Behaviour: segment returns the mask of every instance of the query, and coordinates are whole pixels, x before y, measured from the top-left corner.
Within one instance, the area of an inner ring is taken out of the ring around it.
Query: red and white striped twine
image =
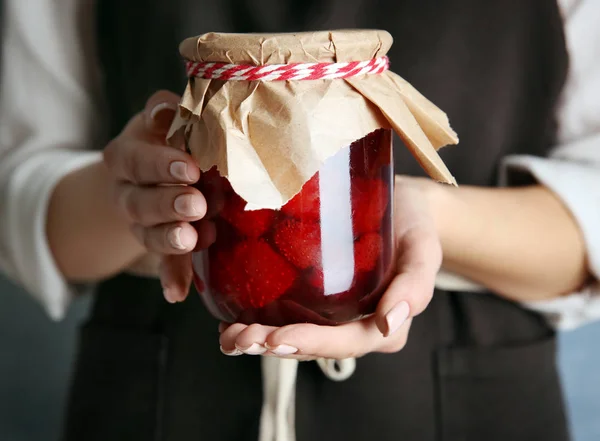
[[[260,66],[231,64],[212,62],[197,62],[187,61],[186,66],[188,77],[194,77],[206,79],[237,81],[269,81],[335,79],[347,78],[373,74],[380,74],[389,69],[389,60],[387,55],[379,58],[363,61],[332,63],[308,63],[276,64]]]

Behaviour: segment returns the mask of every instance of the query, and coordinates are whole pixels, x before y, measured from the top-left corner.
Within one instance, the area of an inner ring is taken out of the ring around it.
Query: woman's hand
[[[398,251],[397,274],[382,298],[375,314],[365,319],[334,327],[308,324],[296,324],[278,328],[260,325],[222,324],[220,342],[222,350],[226,355],[258,354],[305,360],[320,358],[342,359],[361,356],[371,352],[391,353],[401,350],[406,343],[412,319],[426,308],[432,297],[436,276],[442,261],[442,252],[435,225],[422,190],[422,180],[397,176],[395,190],[395,219],[396,247]]]
[[[183,150],[167,146],[165,139],[180,97],[168,92],[162,91],[155,94],[148,100],[145,110],[133,118],[118,137],[113,140],[104,151],[104,161],[116,182],[115,202],[120,212],[131,226],[131,230],[139,242],[150,253],[137,260],[138,270],[148,271],[160,255],[160,274],[166,300],[172,302],[183,300],[187,294],[192,279],[191,252],[198,245],[198,233],[190,223],[202,219],[206,213],[206,201],[203,195],[191,185],[199,181],[200,171],[192,157]],[[202,237],[210,236],[211,232],[207,231]]]

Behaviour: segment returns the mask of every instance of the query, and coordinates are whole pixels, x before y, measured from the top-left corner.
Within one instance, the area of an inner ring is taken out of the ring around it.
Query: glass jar
[[[388,31],[356,29],[274,34],[245,34],[209,33],[185,39],[179,49],[185,61],[188,81],[167,139],[176,146],[184,144],[203,172],[198,187],[207,199],[208,215],[196,225],[202,232],[209,221],[214,228],[216,240],[207,249],[193,253],[193,274],[200,296],[213,316],[225,321],[277,325],[305,322],[332,325],[352,321],[374,311],[394,272],[392,217],[393,172],[391,128],[430,177],[450,185],[456,182],[436,151],[442,146],[459,142],[444,113],[401,77],[390,70],[387,54],[394,41]]]
[[[393,170],[391,129],[379,129],[338,152],[326,161],[319,171],[302,187],[301,191],[279,210],[244,211],[246,203],[214,168],[202,175],[197,187],[206,195],[209,210],[208,218],[216,226],[216,241],[206,249],[193,254],[193,264],[195,285],[206,306],[214,316],[227,322],[257,323],[276,326],[302,322],[331,325],[351,321],[373,312],[393,273]]]

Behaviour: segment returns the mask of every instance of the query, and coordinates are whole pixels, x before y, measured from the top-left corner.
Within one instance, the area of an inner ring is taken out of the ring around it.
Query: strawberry
[[[323,272],[322,268],[316,267],[312,269],[311,269],[307,276],[307,280],[312,287],[318,288],[322,290],[323,288],[324,279]]]
[[[320,205],[319,182],[319,175],[317,172],[311,179],[306,182],[299,193],[297,194],[281,208],[281,211],[289,216],[304,220],[318,221],[320,218]]]
[[[368,179],[357,177],[352,178],[351,193],[352,191],[352,207],[354,234],[357,236],[362,234],[379,231],[383,217],[389,203],[390,197],[388,190],[388,185],[380,179]]]
[[[273,250],[264,240],[249,239],[238,243],[232,251],[219,250],[212,253],[210,269],[212,286],[222,295],[238,302],[242,308],[260,308],[282,296],[293,284],[297,277],[297,271],[281,256]]]
[[[278,224],[274,236],[274,241],[281,254],[290,262],[298,268],[303,269],[320,265],[321,261],[321,236],[320,225],[315,222],[305,222],[292,219],[286,219]]]
[[[355,267],[357,272],[365,271],[366,272],[374,270],[378,260],[383,250],[383,241],[381,236],[376,233],[370,233],[362,236],[355,244],[355,248],[354,252],[355,256]]]
[[[363,282],[365,278],[365,273],[374,270],[378,260],[383,250],[383,241],[380,235],[376,233],[370,233],[363,236],[355,242],[354,249],[354,264],[355,280],[352,286],[356,286],[358,280],[358,285],[363,286]],[[323,269],[319,266],[315,266],[308,274],[307,279],[310,285],[323,290]],[[354,289],[349,290],[354,292]]]
[[[275,211],[266,209],[251,211],[245,211],[246,202],[239,196],[232,191],[228,196],[220,215],[224,219],[228,222],[240,233],[245,236],[253,238],[257,238],[264,234],[270,228],[275,216]]]
[[[356,141],[350,145],[350,155],[351,175],[372,178],[380,176],[381,172],[381,167],[391,164],[392,137],[390,129],[379,129]]]

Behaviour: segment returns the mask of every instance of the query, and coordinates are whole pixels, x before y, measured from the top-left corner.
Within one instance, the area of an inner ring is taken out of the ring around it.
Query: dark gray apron
[[[212,0],[98,0],[98,35],[112,135],[116,135],[131,116],[143,108],[146,98],[159,88],[181,92],[186,83],[177,47],[181,39],[209,31],[264,32],[315,30],[333,28],[381,28],[390,31],[396,40],[390,54],[392,68],[447,112],[461,139],[460,146],[448,148],[441,154],[461,184],[495,186],[499,162],[506,154],[521,153],[545,156],[555,137],[554,110],[567,72],[567,56],[559,10],[553,0]],[[298,371],[296,427],[299,441],[432,440],[515,441],[528,440],[563,441],[568,439],[560,387],[555,367],[555,335],[540,316],[493,295],[437,291],[428,310],[414,321],[406,349],[395,355],[369,355],[359,360],[355,375],[341,384],[327,380],[314,363],[302,363]],[[83,327],[65,428],[65,441],[125,441],[256,440],[262,399],[259,357],[225,357],[219,352],[217,322],[210,317],[195,294],[182,304],[168,305],[163,299],[158,281],[122,275],[101,285],[89,320]],[[396,172],[420,176],[421,170],[398,140],[396,144]]]

